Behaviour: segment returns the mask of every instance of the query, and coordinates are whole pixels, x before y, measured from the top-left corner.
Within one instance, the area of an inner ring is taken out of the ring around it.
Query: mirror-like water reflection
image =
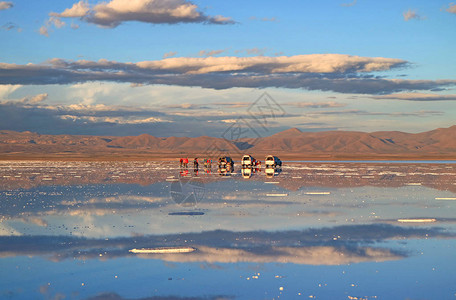
[[[353,299],[451,299],[456,297],[455,275],[456,164],[337,163],[305,162],[285,163],[281,168],[237,168],[221,170],[216,167],[182,168],[174,162],[17,162],[0,162],[0,277],[0,299],[276,299],[280,298]]]

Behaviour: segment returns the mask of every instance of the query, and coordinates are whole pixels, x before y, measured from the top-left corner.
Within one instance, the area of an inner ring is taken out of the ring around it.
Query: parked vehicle
[[[241,164],[243,167],[246,166],[254,166],[256,165],[256,161],[255,158],[250,155],[244,155],[241,160]]]
[[[224,157],[220,157],[218,160],[218,167],[221,169],[226,169],[233,170],[234,168],[234,161],[230,158],[232,157],[225,156]]]
[[[282,162],[281,161],[277,156],[270,155],[265,158],[265,166],[268,167],[272,166],[273,167],[282,166]]]

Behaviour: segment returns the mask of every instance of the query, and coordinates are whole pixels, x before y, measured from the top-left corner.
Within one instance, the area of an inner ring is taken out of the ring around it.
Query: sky
[[[149,134],[157,136],[222,136],[236,124],[258,129],[257,135],[265,136],[295,127],[303,131],[345,130],[370,132],[392,130],[416,133],[456,125],[456,40],[453,32],[456,27],[456,4],[446,0],[386,1],[352,0],[310,1],[262,1],[110,0],[100,1],[48,0],[38,1],[12,0],[0,2],[0,130],[30,131],[42,134],[74,134],[115,136]],[[267,122],[259,122],[258,113],[266,111]]]

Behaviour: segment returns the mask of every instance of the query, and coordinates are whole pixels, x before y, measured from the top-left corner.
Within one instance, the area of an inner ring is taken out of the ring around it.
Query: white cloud
[[[48,94],[46,93],[42,93],[44,94],[40,94],[30,97],[23,98],[23,100],[22,101],[29,104],[37,104],[42,102],[48,98]]]
[[[261,21],[266,22],[278,22],[278,19],[274,17],[269,18],[263,17],[265,18],[261,18]]]
[[[378,99],[384,99],[399,100],[420,101],[456,101],[456,96],[455,94],[445,95],[434,94],[424,93],[400,93],[398,94],[392,94],[386,95],[374,96],[371,98]]]
[[[449,8],[448,6],[447,11],[451,13],[456,14],[456,4],[454,3],[450,3]]]
[[[117,92],[123,88],[121,87],[109,84],[97,83],[82,83],[76,84],[71,86],[67,96],[74,99],[83,105],[90,105],[94,104],[99,101],[100,98],[107,97],[112,97],[112,98],[116,97]]]
[[[245,53],[249,55],[261,55],[261,56],[265,54],[265,52],[269,49],[265,48],[261,48],[256,47],[247,49],[240,50],[236,50],[235,53]]]
[[[156,24],[196,23],[225,24],[231,24],[235,22],[230,18],[218,15],[216,16],[208,16],[199,11],[199,7],[194,3],[184,0],[113,0],[106,2],[100,2],[91,7],[87,1],[82,0],[60,13],[50,12],[51,16],[63,18],[79,18],[84,21],[104,27],[112,28],[116,27],[124,22],[135,21]]]
[[[32,106],[40,104],[48,98],[48,94],[47,93],[44,93],[40,94],[36,94],[38,95],[24,97],[20,99],[13,99],[4,101],[0,101],[0,104],[4,104],[23,105]]]
[[[264,73],[327,73],[346,72],[350,71],[357,72],[367,72],[387,70],[398,65],[405,64],[404,60],[378,57],[364,57],[339,54],[313,54],[309,55],[284,56],[276,57],[259,56],[251,57],[216,57],[196,58],[186,57],[170,58],[157,61],[147,61],[135,63],[137,66],[144,69],[149,69],[166,70],[190,74],[200,74],[216,72],[239,71],[254,71]]]
[[[49,20],[49,22],[57,28],[63,28],[61,27],[65,26],[65,22],[64,22],[57,18],[51,17]]]
[[[216,247],[218,248],[201,245],[197,245],[198,251],[187,255],[164,254],[159,257],[165,261],[180,262],[197,262],[220,263],[237,263],[241,262],[258,263],[286,263],[316,265],[336,265],[356,263],[373,261],[380,262],[402,259],[404,257],[391,251],[392,250],[385,249],[365,247],[360,251],[355,251],[344,248],[338,248],[327,246],[287,247],[272,247],[269,253],[255,253],[255,251],[247,251],[243,249]],[[156,258],[156,255],[137,255],[144,258]]]
[[[61,28],[65,26],[67,24],[58,18],[53,16],[51,16],[39,30],[39,33],[42,35],[49,37],[49,33],[51,28],[53,27],[57,28]]]
[[[171,51],[166,53],[163,55],[164,60],[166,58],[172,57],[177,55],[177,52],[173,51]]]
[[[227,51],[226,49],[222,49],[218,50],[202,50],[198,52],[198,56],[202,56],[207,57],[214,56],[223,53]]]
[[[404,20],[407,21],[414,19],[417,20],[422,20],[426,18],[421,16],[416,12],[416,10],[409,9],[409,10],[403,13]]]
[[[349,3],[345,3],[341,4],[341,6],[346,7],[351,7],[355,5],[356,5],[357,1],[358,0],[353,0],[353,1]]]
[[[59,117],[64,120],[80,121],[94,123],[107,123],[127,125],[149,124],[152,123],[170,123],[174,121],[172,121],[154,117],[144,118],[135,118],[113,117],[107,117],[87,116],[67,115],[63,115]]]
[[[51,16],[59,17],[72,18],[78,18],[86,16],[89,13],[90,7],[87,1],[85,1],[81,0],[80,2],[76,3],[70,8],[65,9],[62,13],[50,13]]]
[[[11,94],[15,91],[22,87],[22,85],[15,85],[7,84],[5,85],[0,85],[0,100],[3,99],[3,100],[5,99]]]
[[[225,123],[229,123],[229,124],[233,123],[237,123],[239,121],[236,119],[223,119],[225,120],[220,120],[220,122]]]
[[[5,10],[13,7],[14,6],[13,3],[14,2],[0,1],[0,10]]]
[[[347,105],[344,103],[340,103],[332,101],[328,101],[330,102],[293,102],[287,103],[284,105],[294,106],[300,108],[330,108],[343,107]]]
[[[46,26],[42,26],[41,28],[40,26],[39,32],[40,34],[45,36],[48,37],[49,37],[49,31],[47,27]]]
[[[339,54],[312,54],[274,57],[268,56],[242,57],[178,57],[152,61],[144,61],[135,63],[110,61],[103,59],[96,61],[80,60],[74,61],[55,58],[40,64],[31,63],[23,65],[7,63],[0,63],[0,84],[18,84],[37,85],[66,84],[96,82],[119,82],[149,85],[167,85],[225,89],[236,87],[243,88],[264,88],[268,87],[330,91],[341,93],[368,94],[386,94],[407,91],[428,91],[455,86],[456,80],[418,80],[388,79],[365,73],[390,70],[408,66],[408,62],[400,59],[377,57],[364,57]],[[85,103],[93,102],[90,91],[80,91],[85,93]]]

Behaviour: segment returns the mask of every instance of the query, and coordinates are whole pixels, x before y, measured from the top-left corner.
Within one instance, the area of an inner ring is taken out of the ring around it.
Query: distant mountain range
[[[304,159],[309,158],[335,159],[380,158],[387,158],[396,157],[407,158],[452,159],[456,158],[456,125],[448,128],[441,128],[430,131],[415,134],[396,131],[383,131],[370,133],[350,131],[304,132],[294,128],[266,137],[255,139],[244,139],[236,141],[229,141],[222,138],[203,136],[194,138],[182,137],[173,137],[163,138],[145,134],[134,136],[116,137],[110,136],[50,135],[45,135],[29,132],[0,131],[0,159],[19,158],[103,158],[110,159],[173,158],[184,156],[214,157],[223,154],[227,154],[237,158],[246,152],[256,155],[276,154],[283,157]]]

